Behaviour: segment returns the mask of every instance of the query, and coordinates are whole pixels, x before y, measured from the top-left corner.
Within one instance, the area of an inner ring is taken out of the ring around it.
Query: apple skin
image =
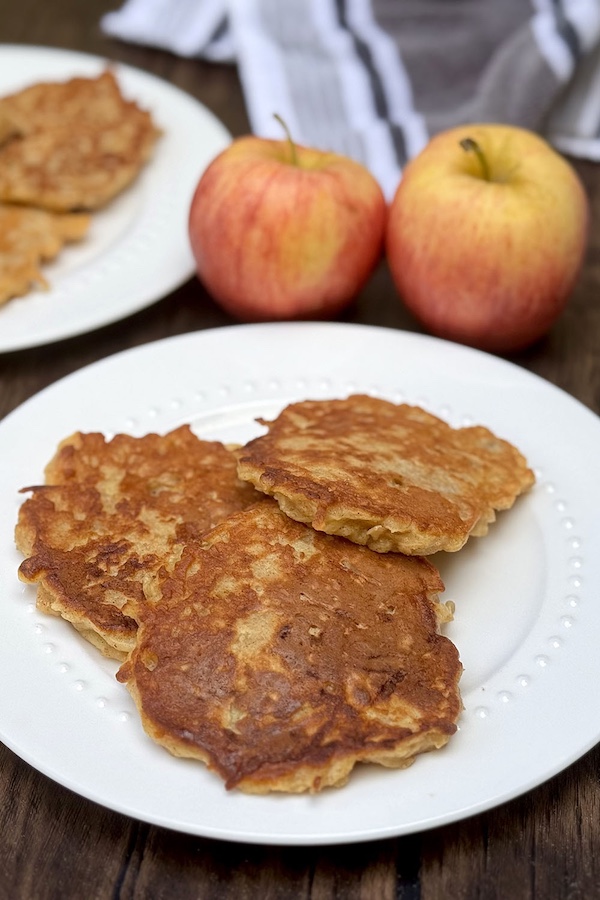
[[[586,250],[589,214],[588,202],[582,183],[570,164],[535,133],[513,126],[482,124],[453,128],[434,137],[419,155],[408,164],[390,206],[386,237],[386,254],[393,281],[405,305],[430,333],[499,354],[522,350],[546,334],[565,307],[577,279]],[[473,150],[466,151],[459,142],[469,138],[477,142],[487,161],[491,180],[485,180],[480,159]]]
[[[236,318],[249,321],[331,316],[346,306],[362,287],[383,254],[387,205],[378,183],[365,167],[346,157],[280,141],[248,136],[239,138],[214,159],[199,181],[190,208],[188,231],[199,277],[216,301]]]

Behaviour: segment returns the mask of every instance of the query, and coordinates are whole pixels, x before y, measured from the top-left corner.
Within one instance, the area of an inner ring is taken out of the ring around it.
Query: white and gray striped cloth
[[[282,138],[274,113],[284,118],[297,142],[344,153],[364,163],[379,180],[388,198],[392,196],[406,161],[423,147],[432,134],[456,124],[489,121],[517,124],[542,133],[563,153],[600,161],[600,0],[127,0],[121,8],[102,17],[101,26],[105,34],[125,40],[166,49],[178,55],[238,65],[252,131],[260,136]]]

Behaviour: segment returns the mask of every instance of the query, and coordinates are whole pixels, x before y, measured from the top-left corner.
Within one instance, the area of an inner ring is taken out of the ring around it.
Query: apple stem
[[[482,171],[483,176],[486,181],[490,181],[491,179],[490,171],[487,159],[480,146],[474,139],[468,137],[460,140],[460,145],[466,152],[473,151],[478,158]]]
[[[278,113],[274,113],[274,118],[280,123],[284,130],[288,140],[290,148],[291,154],[291,160],[293,165],[298,166],[298,159],[296,150],[296,146],[291,136],[291,134],[286,122],[284,120]]]

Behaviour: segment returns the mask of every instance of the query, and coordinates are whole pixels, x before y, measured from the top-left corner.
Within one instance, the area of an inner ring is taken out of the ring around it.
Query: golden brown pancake
[[[18,134],[0,145],[0,200],[32,205],[56,211],[91,210],[101,207],[132,182],[149,158],[159,133],[149,113],[123,97],[114,74],[109,69],[96,78],[74,78],[65,82],[38,83],[0,100],[0,120],[16,123]]]
[[[16,136],[20,133],[20,127],[14,116],[2,105],[2,101],[0,99],[0,146],[9,139]]]
[[[462,547],[470,535],[484,535],[495,518],[495,510],[507,509],[535,479],[520,451],[482,426],[455,429],[417,406],[398,405],[361,394],[340,400],[305,401],[288,406],[273,422],[266,422],[268,433],[249,442],[239,453],[238,475],[261,491],[274,497],[287,515],[327,533],[340,535],[379,552],[398,551],[408,554],[430,554],[440,550],[455,551]]]
[[[134,619],[155,594],[158,572],[171,569],[188,540],[196,539],[232,512],[238,511],[257,499],[255,490],[237,480],[234,454],[219,442],[200,441],[186,425],[164,436],[149,434],[138,439],[121,433],[108,442],[101,433],[75,434],[63,442],[46,469],[46,485],[23,489],[33,492],[20,509],[15,542],[26,558],[19,568],[19,577],[25,582],[38,584],[37,603],[40,610],[62,616],[105,654],[122,660],[134,645],[137,627]]]
[[[340,538],[327,536],[285,516],[272,500],[264,500],[222,522],[199,542],[189,542],[171,574],[162,581],[158,601],[144,611],[136,647],[117,677],[128,685],[148,734],[175,755],[200,759],[225,780],[226,786],[253,793],[314,791],[344,784],[358,761],[403,768],[424,751],[444,746],[454,732],[461,705],[458,686],[461,670],[457,649],[439,633],[439,624],[451,618],[451,611],[436,598],[443,587],[437,570],[425,559],[394,554],[381,555]]]
[[[89,216],[79,213],[53,213],[38,209],[0,204],[0,306],[12,298],[27,293],[32,286],[47,288],[48,284],[40,268],[41,263],[51,260],[58,254],[65,243],[81,240],[89,228]]]

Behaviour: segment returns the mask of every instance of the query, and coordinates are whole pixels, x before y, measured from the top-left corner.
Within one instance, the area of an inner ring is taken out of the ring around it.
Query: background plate
[[[95,76],[111,63],[124,95],[152,113],[154,121],[163,131],[152,158],[133,185],[93,216],[89,233],[81,243],[65,247],[57,259],[42,269],[51,286],[49,291],[35,290],[0,307],[0,353],[44,344],[93,330],[139,311],[174,290],[193,275],[195,268],[187,233],[188,210],[196,184],[209,161],[229,143],[232,137],[218,119],[193,97],[146,72],[93,56],[49,48],[0,45],[0,97],[40,80],[62,81],[77,75]]]
[[[429,337],[358,325],[298,323],[236,326],[181,336],[127,351],[90,366],[45,389],[0,422],[0,576],[2,580],[0,646],[0,737],[15,753],[52,778],[91,800],[145,821],[203,836],[270,844],[340,843],[409,833],[460,819],[522,794],[567,766],[600,740],[599,680],[600,585],[600,486],[595,476],[600,448],[599,419],[575,400],[537,377],[495,357]],[[445,631],[458,647],[465,667],[462,689],[465,708],[459,731],[443,750],[423,755],[405,772],[358,766],[346,787],[312,796],[249,796],[230,792],[198,762],[175,759],[145,736],[126,689],[115,681],[116,664],[104,659],[65,623],[35,611],[33,588],[18,583],[16,572],[20,559],[12,538],[23,486],[37,483],[59,440],[75,430],[134,433],[162,432],[189,421],[200,436],[243,441],[261,432],[254,417],[275,414],[288,401],[304,398],[342,397],[357,391],[421,405],[456,426],[478,422],[518,445],[536,471],[537,484],[493,525],[487,538],[472,539],[460,553],[435,555],[447,587],[444,598],[456,601],[455,620]]]

